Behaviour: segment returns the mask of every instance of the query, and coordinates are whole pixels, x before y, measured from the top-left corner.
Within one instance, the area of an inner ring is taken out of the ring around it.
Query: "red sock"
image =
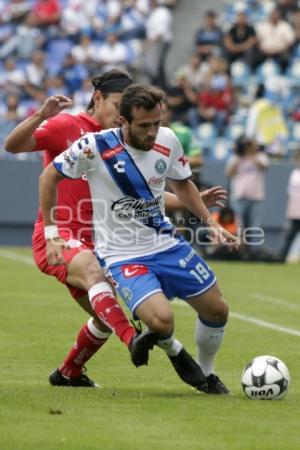
[[[59,370],[61,374],[67,377],[78,377],[82,371],[84,364],[104,345],[108,338],[108,336],[103,338],[98,338],[90,331],[89,326],[89,322],[87,322],[82,328],[79,333],[77,338],[71,350],[60,367],[59,366]]]
[[[136,333],[135,329],[130,324],[126,316],[117,301],[114,297],[111,289],[108,283],[99,283],[89,290],[89,293],[91,304],[98,317],[115,333],[124,344],[128,346],[132,338]],[[104,292],[105,285],[109,288]]]

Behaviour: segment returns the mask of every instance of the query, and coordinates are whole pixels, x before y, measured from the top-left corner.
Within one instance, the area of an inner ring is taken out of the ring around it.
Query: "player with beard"
[[[196,187],[190,179],[192,172],[178,140],[170,128],[161,127],[163,94],[160,90],[144,85],[132,85],[125,89],[120,103],[121,127],[98,133],[89,133],[54,159],[53,163],[46,168],[40,178],[40,200],[43,217],[47,227],[56,227],[56,222],[51,213],[56,203],[56,186],[65,177],[78,178],[85,172],[90,186],[94,210],[95,251],[99,259],[105,264],[116,283],[118,291],[134,316],[142,320],[157,337],[157,345],[164,350],[181,379],[199,390],[212,394],[227,394],[229,390],[214,372],[214,360],[222,342],[228,315],[228,307],[219,289],[215,274],[205,262],[180,235],[164,215],[164,190],[166,178],[177,196],[207,227],[217,241],[232,247],[238,247],[238,238],[216,223],[203,203]],[[168,299],[181,298],[197,312],[196,338],[199,366],[174,336],[174,318]],[[49,240],[46,257],[53,263],[61,263],[61,248]],[[151,182],[159,176],[160,183]]]
[[[85,176],[78,180],[64,180],[59,184],[56,216],[58,229],[49,228],[45,229],[41,214],[39,211],[33,235],[33,253],[37,266],[43,273],[53,276],[67,286],[72,296],[82,308],[92,316],[81,329],[73,346],[61,365],[50,375],[49,380],[52,385],[94,387],[97,385],[84,373],[84,365],[105,343],[113,330],[123,343],[130,348],[132,360],[136,366],[147,363],[149,349],[153,342],[151,334],[146,333],[136,338],[136,330],[131,326],[116,300],[112,289],[98,263],[93,253],[92,210],[89,188]],[[132,82],[130,76],[125,72],[114,69],[92,79],[95,90],[86,113],[73,115],[60,112],[72,104],[70,99],[62,95],[50,96],[39,111],[16,127],[7,138],[5,146],[7,151],[17,153],[44,150],[44,163],[45,167],[66,147],[85,133],[99,131],[119,124],[119,104],[123,90]],[[68,242],[68,247],[62,253],[62,265],[49,264],[46,257],[46,242],[48,238],[59,240],[59,236]],[[203,194],[208,204],[213,204],[224,197],[222,189],[214,188]],[[171,208],[179,205],[177,199],[173,198]]]

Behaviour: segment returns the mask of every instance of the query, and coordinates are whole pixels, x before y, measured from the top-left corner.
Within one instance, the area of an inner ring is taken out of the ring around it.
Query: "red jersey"
[[[73,233],[75,238],[91,242],[93,233],[92,228],[92,205],[90,192],[88,182],[84,179],[80,179],[72,180],[65,178],[58,185],[58,192],[56,218],[59,228],[69,228]],[[69,147],[70,144],[88,132],[96,132],[101,130],[101,127],[96,120],[87,114],[83,113],[76,115],[64,114],[60,114],[46,121],[33,133],[36,140],[36,145],[33,151],[38,151],[45,150],[43,160],[45,168],[59,154]],[[42,222],[42,218],[41,211],[39,211],[37,222]]]

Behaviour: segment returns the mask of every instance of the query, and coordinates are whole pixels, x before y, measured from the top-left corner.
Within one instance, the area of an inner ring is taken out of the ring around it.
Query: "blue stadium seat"
[[[225,136],[227,140],[231,142],[235,142],[240,136],[244,134],[245,130],[245,125],[241,123],[233,123],[229,125],[228,125],[226,129],[226,134]]]
[[[70,52],[71,49],[74,44],[71,40],[65,38],[63,39],[54,39],[50,41],[47,47],[47,59],[51,60],[52,61],[56,60],[57,61],[57,65],[62,65],[63,62],[65,58]]]
[[[290,138],[291,140],[299,143],[300,141],[300,122],[296,122],[292,125],[291,130],[291,134]]]
[[[241,60],[236,60],[238,61],[233,62],[230,69],[233,85],[239,87],[244,87],[249,83],[250,71],[249,67],[245,62]]]
[[[199,142],[199,144],[203,151],[204,155],[205,156],[209,156],[211,151],[212,150],[213,150],[216,144],[217,137],[217,133],[216,129],[213,124],[209,123],[204,123],[199,125],[197,129],[196,135]]]
[[[286,72],[286,75],[292,87],[300,87],[300,58],[295,58],[297,59],[293,59]]]
[[[218,138],[216,142],[215,146],[213,150],[213,158],[217,160],[227,160],[231,154],[232,153],[233,143],[229,141],[225,138]]]
[[[256,74],[258,81],[259,82],[264,83],[265,80],[271,76],[279,76],[280,74],[280,67],[274,60],[270,59],[268,60],[267,60],[259,66],[256,70]]]

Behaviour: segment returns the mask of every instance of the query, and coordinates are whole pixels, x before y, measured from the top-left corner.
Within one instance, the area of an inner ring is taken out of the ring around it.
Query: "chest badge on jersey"
[[[93,160],[95,157],[95,155],[92,150],[88,147],[87,147],[83,150],[83,154],[88,158],[86,159]]]
[[[166,162],[162,159],[160,159],[156,161],[155,165],[155,169],[157,173],[161,175],[166,172],[167,166]]]

